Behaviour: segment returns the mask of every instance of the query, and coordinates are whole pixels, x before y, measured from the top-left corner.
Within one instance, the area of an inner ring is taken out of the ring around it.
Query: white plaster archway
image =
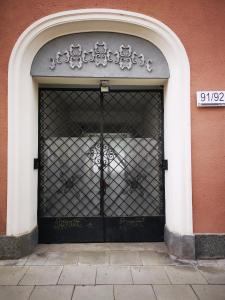
[[[162,22],[144,15],[126,11],[106,9],[81,9],[83,10],[66,11],[44,17],[31,25],[21,34],[12,51],[9,64],[8,85],[8,191],[7,214],[7,235],[17,236],[30,232],[37,224],[37,171],[33,170],[33,159],[37,157],[38,141],[38,117],[37,84],[30,75],[30,70],[33,59],[38,50],[51,39],[66,34],[90,31],[111,31],[136,35],[152,42],[160,49],[166,58],[170,69],[170,78],[165,87],[165,102],[164,106],[165,114],[164,124],[165,128],[165,155],[169,163],[169,169],[166,173],[165,183],[166,209],[166,226],[171,231],[182,235],[193,234],[192,218],[191,156],[190,115],[190,77],[189,62],[184,48],[178,37]]]

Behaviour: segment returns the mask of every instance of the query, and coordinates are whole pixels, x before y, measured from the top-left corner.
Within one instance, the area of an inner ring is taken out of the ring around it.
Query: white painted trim
[[[180,39],[165,24],[153,18],[140,14],[121,10],[103,9],[81,9],[83,10],[66,11],[47,16],[35,22],[24,31],[18,39],[12,51],[9,64],[8,83],[8,189],[7,216],[7,235],[20,235],[32,230],[37,225],[37,171],[33,170],[33,158],[37,157],[38,139],[38,127],[37,84],[30,75],[30,69],[33,58],[39,49],[47,42],[55,37],[70,33],[101,30],[111,31],[136,35],[152,42],[160,49],[167,59],[170,70],[170,78],[165,86],[165,156],[169,162],[169,169],[166,173],[166,221],[168,230],[182,234],[192,234],[192,197],[191,174],[191,141],[190,118],[190,74],[188,57]]]

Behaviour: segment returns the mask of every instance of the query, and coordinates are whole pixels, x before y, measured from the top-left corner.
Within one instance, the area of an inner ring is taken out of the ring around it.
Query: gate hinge
[[[35,170],[38,169],[39,169],[39,159],[38,158],[34,158],[34,165],[33,166]]]
[[[168,160],[164,160],[166,159],[162,160],[162,169],[164,170],[168,170]]]

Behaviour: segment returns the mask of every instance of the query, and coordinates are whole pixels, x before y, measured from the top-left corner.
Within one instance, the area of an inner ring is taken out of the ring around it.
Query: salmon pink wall
[[[192,164],[193,186],[193,206],[194,232],[219,233],[225,232],[225,108],[196,108],[196,90],[210,90],[214,89],[225,90],[225,63],[224,59],[225,47],[225,0],[219,0],[144,0],[140,1],[126,0],[117,1],[99,0],[84,0],[80,1],[70,0],[65,1],[59,0],[7,0],[0,3],[2,13],[0,20],[0,39],[2,43],[0,54],[0,233],[5,233],[6,221],[6,215],[7,155],[7,68],[11,51],[19,35],[33,22],[47,15],[65,10],[88,8],[109,8],[122,9],[142,13],[158,19],[167,25],[176,33],[183,43],[189,57],[191,69],[192,131]]]

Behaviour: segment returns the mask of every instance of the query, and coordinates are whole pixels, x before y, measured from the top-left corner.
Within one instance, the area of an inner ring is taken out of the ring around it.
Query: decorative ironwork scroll
[[[55,70],[56,66],[64,63],[68,64],[71,69],[81,69],[84,64],[90,63],[94,63],[96,67],[106,67],[109,63],[113,63],[118,65],[121,70],[131,70],[134,64],[140,67],[145,67],[148,72],[152,72],[152,59],[146,59],[143,53],[138,53],[132,49],[131,45],[121,45],[117,51],[113,51],[108,48],[106,42],[102,41],[97,41],[92,49],[87,50],[83,50],[80,44],[76,43],[70,45],[69,48],[63,51],[58,51],[54,57],[50,57],[50,63],[49,68],[51,71]]]
[[[104,167],[108,166],[115,158],[116,156],[112,148],[111,148],[106,144],[104,144],[103,147],[102,151],[103,159],[103,163]],[[101,147],[100,143],[97,143],[97,144],[92,147],[91,147],[89,155],[95,165],[96,164],[99,168],[101,164]]]

